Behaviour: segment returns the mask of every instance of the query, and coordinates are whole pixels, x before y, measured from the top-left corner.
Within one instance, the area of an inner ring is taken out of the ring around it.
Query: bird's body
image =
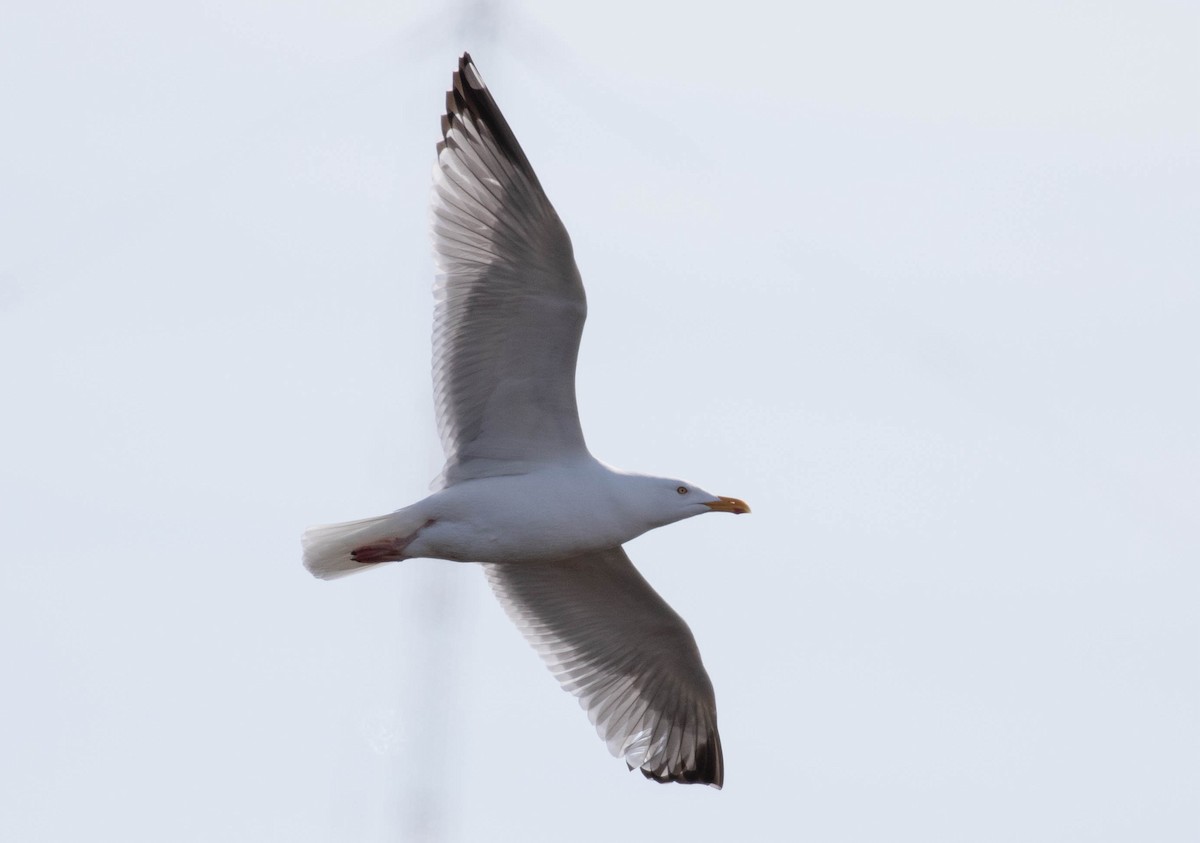
[[[519,475],[490,477],[462,482],[435,493],[416,506],[435,522],[419,536],[412,555],[455,560],[494,563],[511,563],[553,561],[601,547],[620,546],[651,527],[633,524],[621,507],[621,477],[587,456]]]
[[[709,511],[749,512],[740,500],[715,496],[684,481],[619,472],[596,460],[585,446],[576,408],[574,368],[587,305],[568,236],[468,55],[463,56],[448,99],[435,182],[435,244],[441,273],[435,288],[434,393],[447,461],[437,491],[417,503],[384,516],[310,529],[304,536],[304,563],[316,577],[331,578],[410,558],[425,557],[483,564],[499,600],[566,689],[577,695],[612,752],[654,780],[723,784],[723,764],[713,691],[689,629],[632,566],[620,545],[648,530]]]
[[[645,476],[615,471],[588,455],[552,464],[521,474],[480,478],[451,485],[410,506],[381,518],[376,526],[387,535],[373,541],[362,533],[348,553],[394,538],[405,546],[392,557],[372,559],[344,557],[345,570],[330,573],[353,573],[362,562],[396,561],[407,558],[429,558],[482,563],[514,563],[553,561],[600,548],[616,547],[664,523],[709,511],[706,502],[714,497],[676,482]],[[658,497],[683,505],[660,510],[637,506],[639,501]],[[674,501],[678,488],[688,488],[689,501]]]

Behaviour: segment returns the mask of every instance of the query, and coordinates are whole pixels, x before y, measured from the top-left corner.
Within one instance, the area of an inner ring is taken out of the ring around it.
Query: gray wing
[[[433,366],[434,395],[438,424],[447,459],[441,480],[446,485],[476,477],[525,472],[534,464],[586,451],[578,417],[574,379],[579,342],[586,315],[585,295],[567,232],[544,193],[529,162],[469,57],[464,53],[447,96],[433,195],[434,235],[437,268]]]
[[[511,619],[543,658],[564,689],[576,695],[610,751],[649,778],[662,782],[708,783],[719,788],[723,785],[723,761],[713,688],[689,628],[637,571],[622,548],[616,547],[557,562],[484,565],[490,583]]]

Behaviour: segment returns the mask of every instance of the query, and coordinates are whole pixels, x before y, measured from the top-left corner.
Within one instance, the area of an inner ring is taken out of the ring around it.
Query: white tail
[[[406,508],[386,515],[354,521],[313,527],[304,533],[302,539],[304,565],[309,572],[320,579],[331,579],[370,569],[378,566],[355,561],[351,555],[353,551],[366,545],[411,535],[419,529],[422,522],[412,523],[413,518]]]

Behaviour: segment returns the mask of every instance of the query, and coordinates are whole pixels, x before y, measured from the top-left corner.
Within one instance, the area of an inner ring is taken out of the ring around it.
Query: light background
[[[1040,3],[434,4],[240,1],[184,4],[52,2],[6,6],[0,31],[0,545],[5,573],[0,591],[0,838],[16,841],[367,841],[414,840],[1193,841],[1200,838],[1200,448],[1198,15],[1192,2]],[[630,555],[693,628],[717,690],[728,772],[725,790],[656,785],[624,770],[504,617],[474,567],[420,561],[329,584],[301,570],[298,537],[306,525],[383,513],[419,498],[440,466],[428,379],[432,265],[426,204],[444,93],[461,49],[470,48],[571,233],[591,301],[579,372],[581,414],[592,451],[622,468],[673,474],[752,503],[753,516],[698,518],[635,540]]]

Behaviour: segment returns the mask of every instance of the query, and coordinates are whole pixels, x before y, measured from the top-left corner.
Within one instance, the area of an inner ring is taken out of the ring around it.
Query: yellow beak
[[[718,512],[728,512],[736,514],[743,514],[751,512],[750,508],[746,503],[739,499],[730,497],[719,496],[718,500],[706,503],[710,510]]]

